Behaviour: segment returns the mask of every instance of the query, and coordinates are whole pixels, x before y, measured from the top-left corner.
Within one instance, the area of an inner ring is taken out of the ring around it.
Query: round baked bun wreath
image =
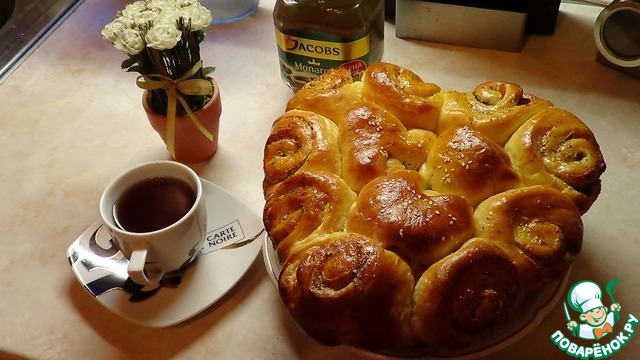
[[[346,345],[383,354],[446,356],[466,354],[488,348],[521,331],[556,294],[583,245],[583,216],[599,195],[605,163],[597,141],[588,126],[570,112],[555,107],[551,102],[525,92],[518,84],[489,80],[468,92],[444,90],[401,66],[379,62],[368,67],[361,80],[354,80],[347,69],[333,69],[304,86],[289,100],[285,112],[275,121],[264,148],[264,222],[279,268],[279,291],[284,304],[301,328],[324,345]]]

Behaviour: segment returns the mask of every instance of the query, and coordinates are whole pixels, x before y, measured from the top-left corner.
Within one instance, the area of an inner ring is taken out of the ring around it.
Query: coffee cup
[[[165,274],[181,269],[191,263],[200,253],[206,234],[206,226],[207,215],[201,180],[193,170],[183,164],[171,161],[155,161],[139,165],[128,170],[113,179],[103,191],[99,207],[101,218],[118,247],[129,260],[128,269],[129,276],[135,283],[145,286],[158,284]]]

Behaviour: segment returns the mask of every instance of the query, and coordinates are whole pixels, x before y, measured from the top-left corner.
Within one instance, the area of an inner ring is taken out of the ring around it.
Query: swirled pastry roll
[[[534,289],[549,281],[561,278],[569,268],[574,258],[581,250],[583,238],[583,223],[578,210],[571,200],[557,190],[542,186],[532,186],[507,191],[493,196],[482,202],[474,211],[475,236],[485,238],[494,242],[507,252],[517,266],[521,276],[530,289]]]
[[[285,262],[279,280],[279,290],[285,305],[297,321],[312,337],[326,344],[347,344],[370,349],[395,349],[413,344],[415,339],[410,330],[411,298],[414,285],[414,280],[408,265],[394,253],[383,249],[373,244],[363,235],[348,233],[332,233],[310,241],[313,245],[295,253]]]
[[[498,81],[491,81],[479,85],[471,92],[446,91],[443,95],[443,102],[436,133],[439,134],[456,125],[466,125],[475,130],[479,131],[503,146],[513,133],[527,120],[532,116],[552,105],[549,101],[524,92],[518,84]]]
[[[287,103],[286,110],[297,109],[307,110],[315,112],[324,116],[339,124],[343,116],[346,108],[355,103],[361,101],[362,95],[362,82],[354,82],[350,70],[343,68],[336,68],[329,70],[321,76],[304,85]]]
[[[415,73],[402,67],[392,64],[380,62],[370,65],[362,76],[363,87],[362,92],[364,100],[373,102],[382,106],[394,115],[407,127],[435,131],[441,104],[441,99],[436,94],[440,92],[440,87],[434,84],[425,82]]]
[[[263,212],[263,221],[280,261],[284,259],[311,234],[322,234],[343,230],[348,211],[355,200],[356,195],[339,176],[330,173],[312,172],[298,172],[281,183],[267,200]]]
[[[601,182],[600,177],[606,167],[600,148],[593,133],[583,122],[570,112],[554,107],[546,110],[538,114],[525,123],[512,137],[505,146],[505,150],[509,155],[514,168],[526,185],[545,185],[559,190],[572,199],[582,214],[586,213],[598,196],[601,189]]]
[[[460,195],[450,194],[426,193],[424,179],[415,171],[404,170],[374,179],[363,188],[349,214],[347,222],[347,230],[364,234],[386,249],[390,249],[408,259],[412,259],[414,264],[428,266],[459,248],[467,240],[473,235],[472,207]]]
[[[328,119],[316,113],[300,110],[291,110],[279,117],[272,126],[271,133],[266,142],[264,150],[264,159],[263,164],[265,177],[263,183],[263,189],[267,198],[270,188],[298,171],[312,170],[328,172],[340,175],[341,171],[338,137],[338,126]]]
[[[417,170],[426,161],[429,150],[436,137],[434,133],[425,130],[417,129],[408,130],[397,118],[378,105],[368,102],[356,103],[348,109],[346,117],[339,127],[342,157],[343,177],[348,184],[357,192],[370,180],[396,170],[405,169]]]
[[[436,348],[449,349],[462,348],[490,339],[504,328],[514,316],[514,312],[518,310],[524,294],[524,286],[514,265],[509,257],[500,247],[485,239],[474,238],[465,243],[460,249],[444,258],[425,271],[417,282],[413,298],[414,305],[412,319],[413,328],[418,337],[427,344]]]
[[[487,81],[469,92],[444,91],[407,69],[388,63],[370,64],[360,80],[354,80],[347,69],[334,69],[307,84],[287,103],[287,112],[275,121],[265,147],[263,191],[266,199],[262,220],[272,244],[280,264],[279,289],[282,300],[300,326],[313,338],[327,345],[345,344],[391,356],[467,356],[512,336],[535,318],[560,291],[573,260],[582,248],[583,226],[581,216],[597,197],[605,164],[592,132],[571,113],[555,108],[550,102],[525,92],[517,83]]]
[[[458,194],[462,196],[475,207],[483,200],[494,194],[523,185],[511,166],[510,160],[504,149],[492,140],[480,133],[466,126],[459,125],[447,130],[437,138],[428,156],[427,161],[420,169],[420,173],[426,178],[432,189],[438,192]]]

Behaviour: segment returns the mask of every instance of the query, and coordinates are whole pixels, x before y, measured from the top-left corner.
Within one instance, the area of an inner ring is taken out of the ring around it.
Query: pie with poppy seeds
[[[354,80],[347,69],[333,69],[304,86],[288,102],[285,112],[275,120],[264,148],[264,223],[278,266],[278,289],[283,303],[302,329],[321,344],[349,346],[379,353],[398,355],[455,355],[486,348],[519,331],[535,314],[540,305],[550,300],[583,246],[583,217],[600,193],[600,178],[606,166],[593,132],[577,116],[525,91],[516,83],[488,81],[467,92],[445,90],[401,66],[382,62],[370,65],[360,80]]]

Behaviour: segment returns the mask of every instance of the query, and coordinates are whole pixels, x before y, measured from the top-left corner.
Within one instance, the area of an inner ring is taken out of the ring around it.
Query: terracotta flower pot
[[[222,111],[221,99],[217,82],[213,79],[209,78],[213,85],[214,92],[212,98],[204,107],[194,112],[200,122],[213,136],[213,141],[209,140],[196,126],[188,115],[180,116],[176,116],[175,123],[174,150],[173,156],[176,161],[187,163],[198,163],[209,159],[214,155],[217,150],[218,144],[219,122]],[[167,116],[155,112],[149,107],[148,100],[149,96],[148,91],[145,91],[142,98],[142,104],[151,125],[158,133],[164,142],[167,143],[166,131],[167,123]]]

